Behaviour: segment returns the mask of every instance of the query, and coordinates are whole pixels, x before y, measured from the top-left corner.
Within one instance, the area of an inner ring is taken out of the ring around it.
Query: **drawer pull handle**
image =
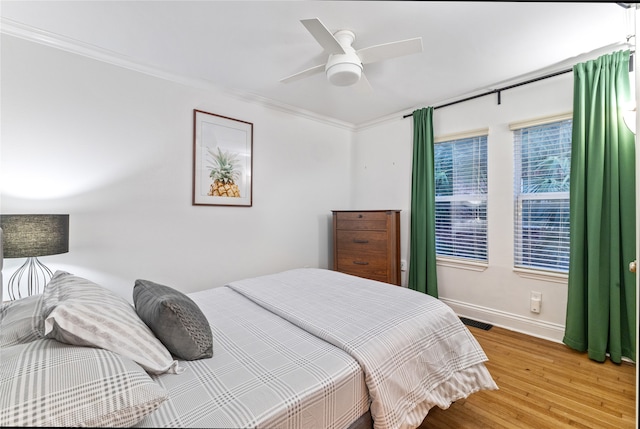
[[[360,261],[353,261],[354,264],[359,265],[368,265],[369,263],[370,262]]]
[[[357,239],[353,239],[353,242],[356,243],[360,243],[365,244],[369,242],[369,240]]]
[[[360,214],[359,213],[358,218],[363,218],[363,216],[364,215]]]

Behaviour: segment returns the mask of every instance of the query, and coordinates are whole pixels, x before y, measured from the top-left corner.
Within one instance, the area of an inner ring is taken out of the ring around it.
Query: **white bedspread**
[[[214,353],[213,358],[179,362],[186,370],[181,374],[164,374],[152,376],[161,386],[169,391],[169,399],[135,426],[144,427],[257,428],[299,429],[303,428],[326,429],[345,429],[368,410],[368,396],[363,373],[357,362],[345,352],[319,339],[255,304],[241,295],[225,287],[188,294],[199,306],[210,322],[214,340]]]
[[[439,300],[424,294],[400,287],[372,281],[328,270],[305,268],[233,282],[227,286],[276,314],[349,353],[360,363],[365,373],[371,401],[371,411],[376,429],[388,429],[417,427],[433,406],[448,408],[451,403],[481,389],[498,389],[483,363],[488,359],[479,344],[451,309]]]

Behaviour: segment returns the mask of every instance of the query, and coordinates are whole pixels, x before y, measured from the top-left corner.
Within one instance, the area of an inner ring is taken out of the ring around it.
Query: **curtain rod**
[[[497,94],[497,99],[499,106],[501,103],[501,92],[505,90],[511,89],[528,84],[536,82],[553,77],[571,72],[573,71],[573,67],[568,69],[563,70],[545,75],[525,81],[503,87],[465,98],[440,105],[433,108],[434,110],[468,101],[488,95]],[[635,49],[630,51],[629,71],[633,72],[633,57],[635,53]],[[413,116],[412,113],[403,116],[403,119]]]
[[[488,95],[497,94],[498,98],[498,104],[501,104],[501,92],[505,90],[511,89],[528,84],[543,80],[545,79],[572,72],[573,68],[567,69],[525,81],[503,87],[465,98],[440,105],[433,108],[435,110],[441,108],[446,107],[468,101],[478,98],[483,97]],[[414,114],[410,113],[403,116],[403,119],[410,117]]]

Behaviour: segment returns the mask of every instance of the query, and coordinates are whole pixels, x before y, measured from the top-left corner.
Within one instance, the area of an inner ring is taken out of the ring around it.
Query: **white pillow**
[[[63,271],[57,271],[44,289],[43,315],[44,319],[44,333],[46,338],[52,338],[68,344],[97,347],[115,352],[131,359],[153,374],[167,373],[180,373],[182,370],[166,348],[138,316],[133,306],[120,296],[90,281]]]
[[[136,363],[117,354],[102,349],[67,345],[53,340],[41,339],[27,343],[3,348],[0,364],[0,427],[28,426],[59,427],[97,426],[102,427],[130,427],[155,410],[167,399],[168,392],[159,385]]]

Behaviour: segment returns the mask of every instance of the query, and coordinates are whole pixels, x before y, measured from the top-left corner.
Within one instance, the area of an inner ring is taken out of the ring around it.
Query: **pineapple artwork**
[[[212,181],[208,194],[209,196],[241,198],[240,191],[236,183],[240,176],[240,172],[238,168],[238,164],[237,155],[226,151],[222,151],[219,146],[215,152],[211,148],[207,148],[208,153],[211,163],[209,166]]]
[[[198,110],[194,110],[194,131],[193,188],[192,201],[193,205],[232,206],[241,206],[252,207],[253,183],[252,173],[253,167],[253,124],[251,123]]]

